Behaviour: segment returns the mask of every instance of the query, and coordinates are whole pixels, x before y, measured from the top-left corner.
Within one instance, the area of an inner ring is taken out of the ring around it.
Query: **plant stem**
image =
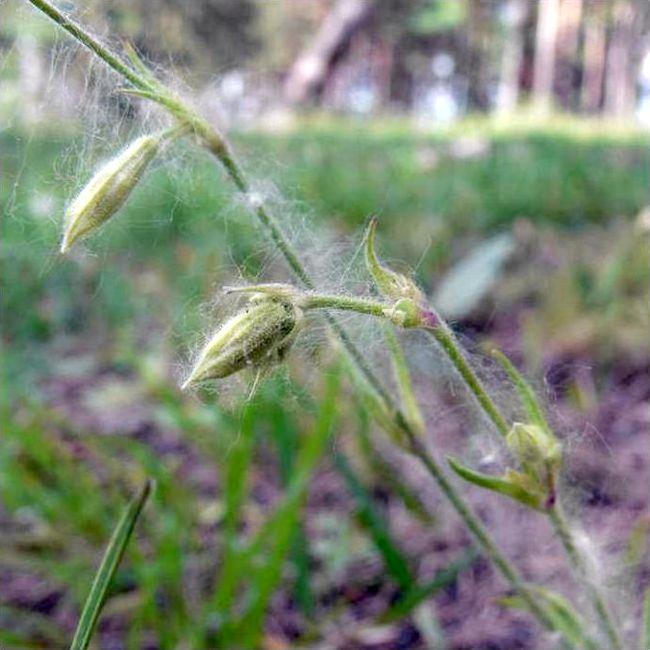
[[[152,90],[151,84],[135,71],[118,56],[91,35],[80,25],[70,17],[62,12],[46,0],[29,0],[32,4],[45,14],[77,40],[88,48],[138,89],[148,91]]]
[[[344,296],[314,293],[307,293],[301,301],[302,306],[306,309],[317,309],[321,308],[342,310],[384,318],[391,305],[370,299],[354,297],[355,296]]]
[[[600,621],[601,627],[606,634],[614,649],[619,650],[622,646],[604,600],[597,587],[589,578],[584,559],[575,544],[569,525],[563,512],[560,500],[556,499],[555,506],[548,512],[555,530],[569,558],[575,567],[585,590],[589,597]],[[440,323],[433,327],[425,327],[427,331],[435,338],[460,374],[462,378],[475,397],[485,413],[503,435],[507,435],[509,427],[506,421],[467,361],[460,347],[457,343],[449,327],[442,320],[438,319]]]
[[[616,630],[604,600],[595,584],[589,579],[584,559],[575,544],[569,525],[563,512],[560,500],[556,499],[554,507],[548,512],[557,535],[576,570],[600,621],[601,626],[615,650],[620,650],[622,646]],[[438,342],[469,388],[485,413],[504,436],[508,433],[508,424],[467,361],[460,347],[457,343],[449,327],[440,319],[436,326],[425,328]]]
[[[622,644],[612,620],[606,604],[597,587],[590,578],[586,564],[582,555],[577,548],[572,532],[559,500],[548,513],[557,535],[561,542],[585,590],[589,596],[602,628],[610,642],[612,648],[616,650],[622,650]]]
[[[553,622],[528,588],[515,568],[496,546],[486,529],[445,475],[442,469],[429,453],[420,439],[407,433],[411,451],[425,467],[430,475],[434,478],[440,489],[452,505],[483,551],[517,592],[530,610],[544,627],[548,629],[554,629]]]
[[[464,382],[473,394],[484,412],[493,423],[502,436],[506,436],[510,430],[508,424],[496,405],[487,392],[483,384],[467,361],[463,352],[455,339],[454,335],[446,324],[442,323],[432,327],[425,327],[426,330],[438,343],[461,376]]]

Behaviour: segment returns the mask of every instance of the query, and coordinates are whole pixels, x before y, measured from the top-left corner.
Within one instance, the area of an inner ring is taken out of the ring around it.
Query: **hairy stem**
[[[386,310],[390,309],[390,305],[370,299],[354,297],[355,296],[344,296],[314,293],[308,293],[301,301],[302,306],[306,309],[314,309],[325,308],[348,311],[384,318]]]
[[[416,456],[435,480],[440,489],[452,505],[477,542],[482,550],[517,592],[529,609],[546,629],[554,629],[553,622],[523,581],[518,572],[508,559],[502,554],[479,519],[471,510],[454,486],[450,483],[442,469],[429,453],[419,438],[409,435],[408,439],[412,453]]]
[[[149,91],[153,89],[149,81],[135,71],[117,55],[91,35],[80,25],[69,16],[59,10],[51,3],[46,0],[28,0],[35,6],[71,35],[79,42],[87,47],[112,68],[140,90]]]
[[[562,509],[560,498],[556,500],[555,505],[549,512],[549,516],[553,524],[554,529],[578,575],[597,615],[602,629],[606,634],[614,650],[620,650],[622,646],[617,632],[607,608],[605,601],[596,585],[589,579],[584,558],[575,544],[572,533]],[[503,435],[508,433],[509,428],[506,420],[490,397],[482,383],[467,361],[464,354],[446,323],[438,319],[440,323],[433,327],[427,327],[426,330],[434,337],[457,370],[485,413]]]
[[[425,327],[426,331],[436,340],[458,372],[466,385],[473,394],[484,412],[497,428],[501,435],[506,436],[509,431],[509,425],[488,393],[483,384],[467,361],[463,352],[449,328],[446,324],[442,323],[433,327]]]
[[[584,558],[577,547],[572,531],[560,503],[556,502],[553,508],[548,512],[557,535],[570,559],[574,569],[591,600],[601,626],[614,650],[622,650],[623,646],[606,604],[599,590],[590,577]]]

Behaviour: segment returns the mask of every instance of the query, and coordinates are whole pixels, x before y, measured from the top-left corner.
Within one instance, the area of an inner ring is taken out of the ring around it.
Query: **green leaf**
[[[83,650],[87,648],[106,599],[108,590],[133,532],[135,524],[152,489],[152,480],[147,480],[139,492],[128,505],[114,531],[94,580],[87,598],[71,645],[69,650]]]
[[[286,385],[282,384],[269,401],[268,408],[270,412],[268,416],[272,421],[271,431],[276,443],[282,484],[285,489],[290,483],[295,463],[295,457],[300,438],[297,424],[284,407],[287,402]],[[300,609],[307,616],[311,616],[315,610],[315,598],[312,592],[310,581],[310,542],[304,531],[302,522],[299,522],[292,541],[291,558],[294,567],[295,575],[293,594]]]
[[[453,458],[448,456],[447,460],[452,470],[462,478],[471,483],[480,487],[494,491],[509,497],[520,502],[525,505],[534,509],[540,509],[541,505],[539,496],[524,487],[526,481],[526,477],[520,473],[509,470],[507,474],[503,477],[498,477],[478,472],[465,466]]]
[[[135,96],[153,101],[160,104],[160,97],[154,92],[127,87],[122,88],[118,88],[117,92],[130,95]]]
[[[249,487],[249,477],[255,439],[254,432],[254,424],[257,411],[254,405],[248,405],[244,411],[239,437],[226,457],[226,463],[223,482],[224,518],[223,549],[219,564],[221,568],[213,594],[208,605],[207,612],[217,611],[222,616],[228,615],[232,606],[237,583],[245,572],[245,564],[241,551],[237,548],[238,530]]]
[[[159,83],[152,71],[144,62],[140,57],[132,43],[126,40],[123,45],[126,55],[131,63],[146,80],[154,86]]]
[[[405,299],[419,303],[423,300],[423,296],[416,284],[404,274],[398,273],[383,265],[378,259],[375,248],[375,236],[377,220],[374,216],[368,224],[365,235],[365,253],[366,267],[374,282],[379,293],[384,297],[391,300]]]
[[[556,592],[532,584],[529,588],[543,603],[548,616],[555,630],[563,635],[566,640],[572,647],[585,648],[592,650],[598,650],[598,646],[589,636],[586,631],[588,626],[567,600]],[[528,610],[527,605],[520,596],[511,596],[500,599],[501,604],[507,607]]]
[[[545,417],[541,405],[535,392],[523,376],[515,367],[507,356],[497,349],[493,349],[492,355],[502,366],[515,387],[529,419],[531,423],[535,424],[543,429],[548,435],[553,435],[551,430]]]

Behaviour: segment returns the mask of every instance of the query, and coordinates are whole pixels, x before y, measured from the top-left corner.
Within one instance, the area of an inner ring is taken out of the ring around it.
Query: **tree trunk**
[[[527,4],[522,0],[509,0],[505,8],[504,25],[503,50],[499,83],[497,92],[496,105],[497,113],[509,113],[517,107],[519,99],[520,76],[524,53],[524,42],[523,25],[525,21],[527,12]]]
[[[600,109],[602,100],[606,50],[605,26],[603,16],[597,14],[600,7],[592,6],[592,13],[588,14],[585,20],[581,92],[580,101],[582,110],[586,112],[596,112]]]
[[[634,35],[633,24],[635,16],[634,8],[629,2],[620,0],[613,6],[613,25],[611,38],[607,54],[605,88],[605,102],[604,109],[607,114],[617,118],[627,117],[633,112],[635,104],[635,80],[632,66],[634,42]]]
[[[293,104],[305,103],[317,95],[324,85],[332,63],[335,58],[349,43],[352,36],[361,25],[373,6],[371,0],[338,0],[323,22],[310,44],[299,56],[288,73],[284,87],[284,93],[287,100]]]
[[[557,57],[558,61],[555,85],[555,90],[564,108],[574,108],[577,102],[576,91],[578,73],[579,69],[578,62],[578,53],[579,39],[583,7],[583,0],[561,0],[559,16],[559,23],[557,45]]]
[[[538,0],[538,10],[533,77],[532,100],[535,109],[540,112],[548,112],[551,107],[556,54],[556,47],[559,11],[559,0]]]

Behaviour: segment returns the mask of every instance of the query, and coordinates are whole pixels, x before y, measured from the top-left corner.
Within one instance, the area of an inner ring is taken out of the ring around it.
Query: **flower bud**
[[[384,310],[384,314],[393,324],[403,328],[411,328],[421,326],[423,322],[423,311],[419,304],[412,299],[408,298],[403,298],[396,301],[392,307]]]
[[[407,299],[417,304],[423,303],[423,295],[415,283],[405,275],[395,272],[381,264],[376,254],[374,241],[377,221],[374,217],[369,224],[366,233],[366,266],[375,283],[380,295],[392,300]]]
[[[537,425],[531,424],[515,423],[505,439],[511,450],[517,457],[524,468],[537,466],[541,463],[557,464],[561,458],[561,445],[555,436]]]
[[[529,424],[515,423],[506,437],[506,443],[520,463],[522,471],[551,501],[554,497],[555,483],[562,459],[561,444],[551,432],[535,424]]]
[[[302,316],[301,311],[289,302],[266,298],[257,298],[242,311],[223,323],[203,348],[188,378],[184,383],[182,388],[211,379],[225,378],[247,367],[258,367],[279,362],[283,359],[298,331]]]
[[[66,253],[75,241],[90,234],[119,210],[140,179],[147,166],[157,153],[163,136],[144,135],[138,138],[125,150],[107,163],[98,171],[69,206],[65,215],[65,226],[61,252]]]

